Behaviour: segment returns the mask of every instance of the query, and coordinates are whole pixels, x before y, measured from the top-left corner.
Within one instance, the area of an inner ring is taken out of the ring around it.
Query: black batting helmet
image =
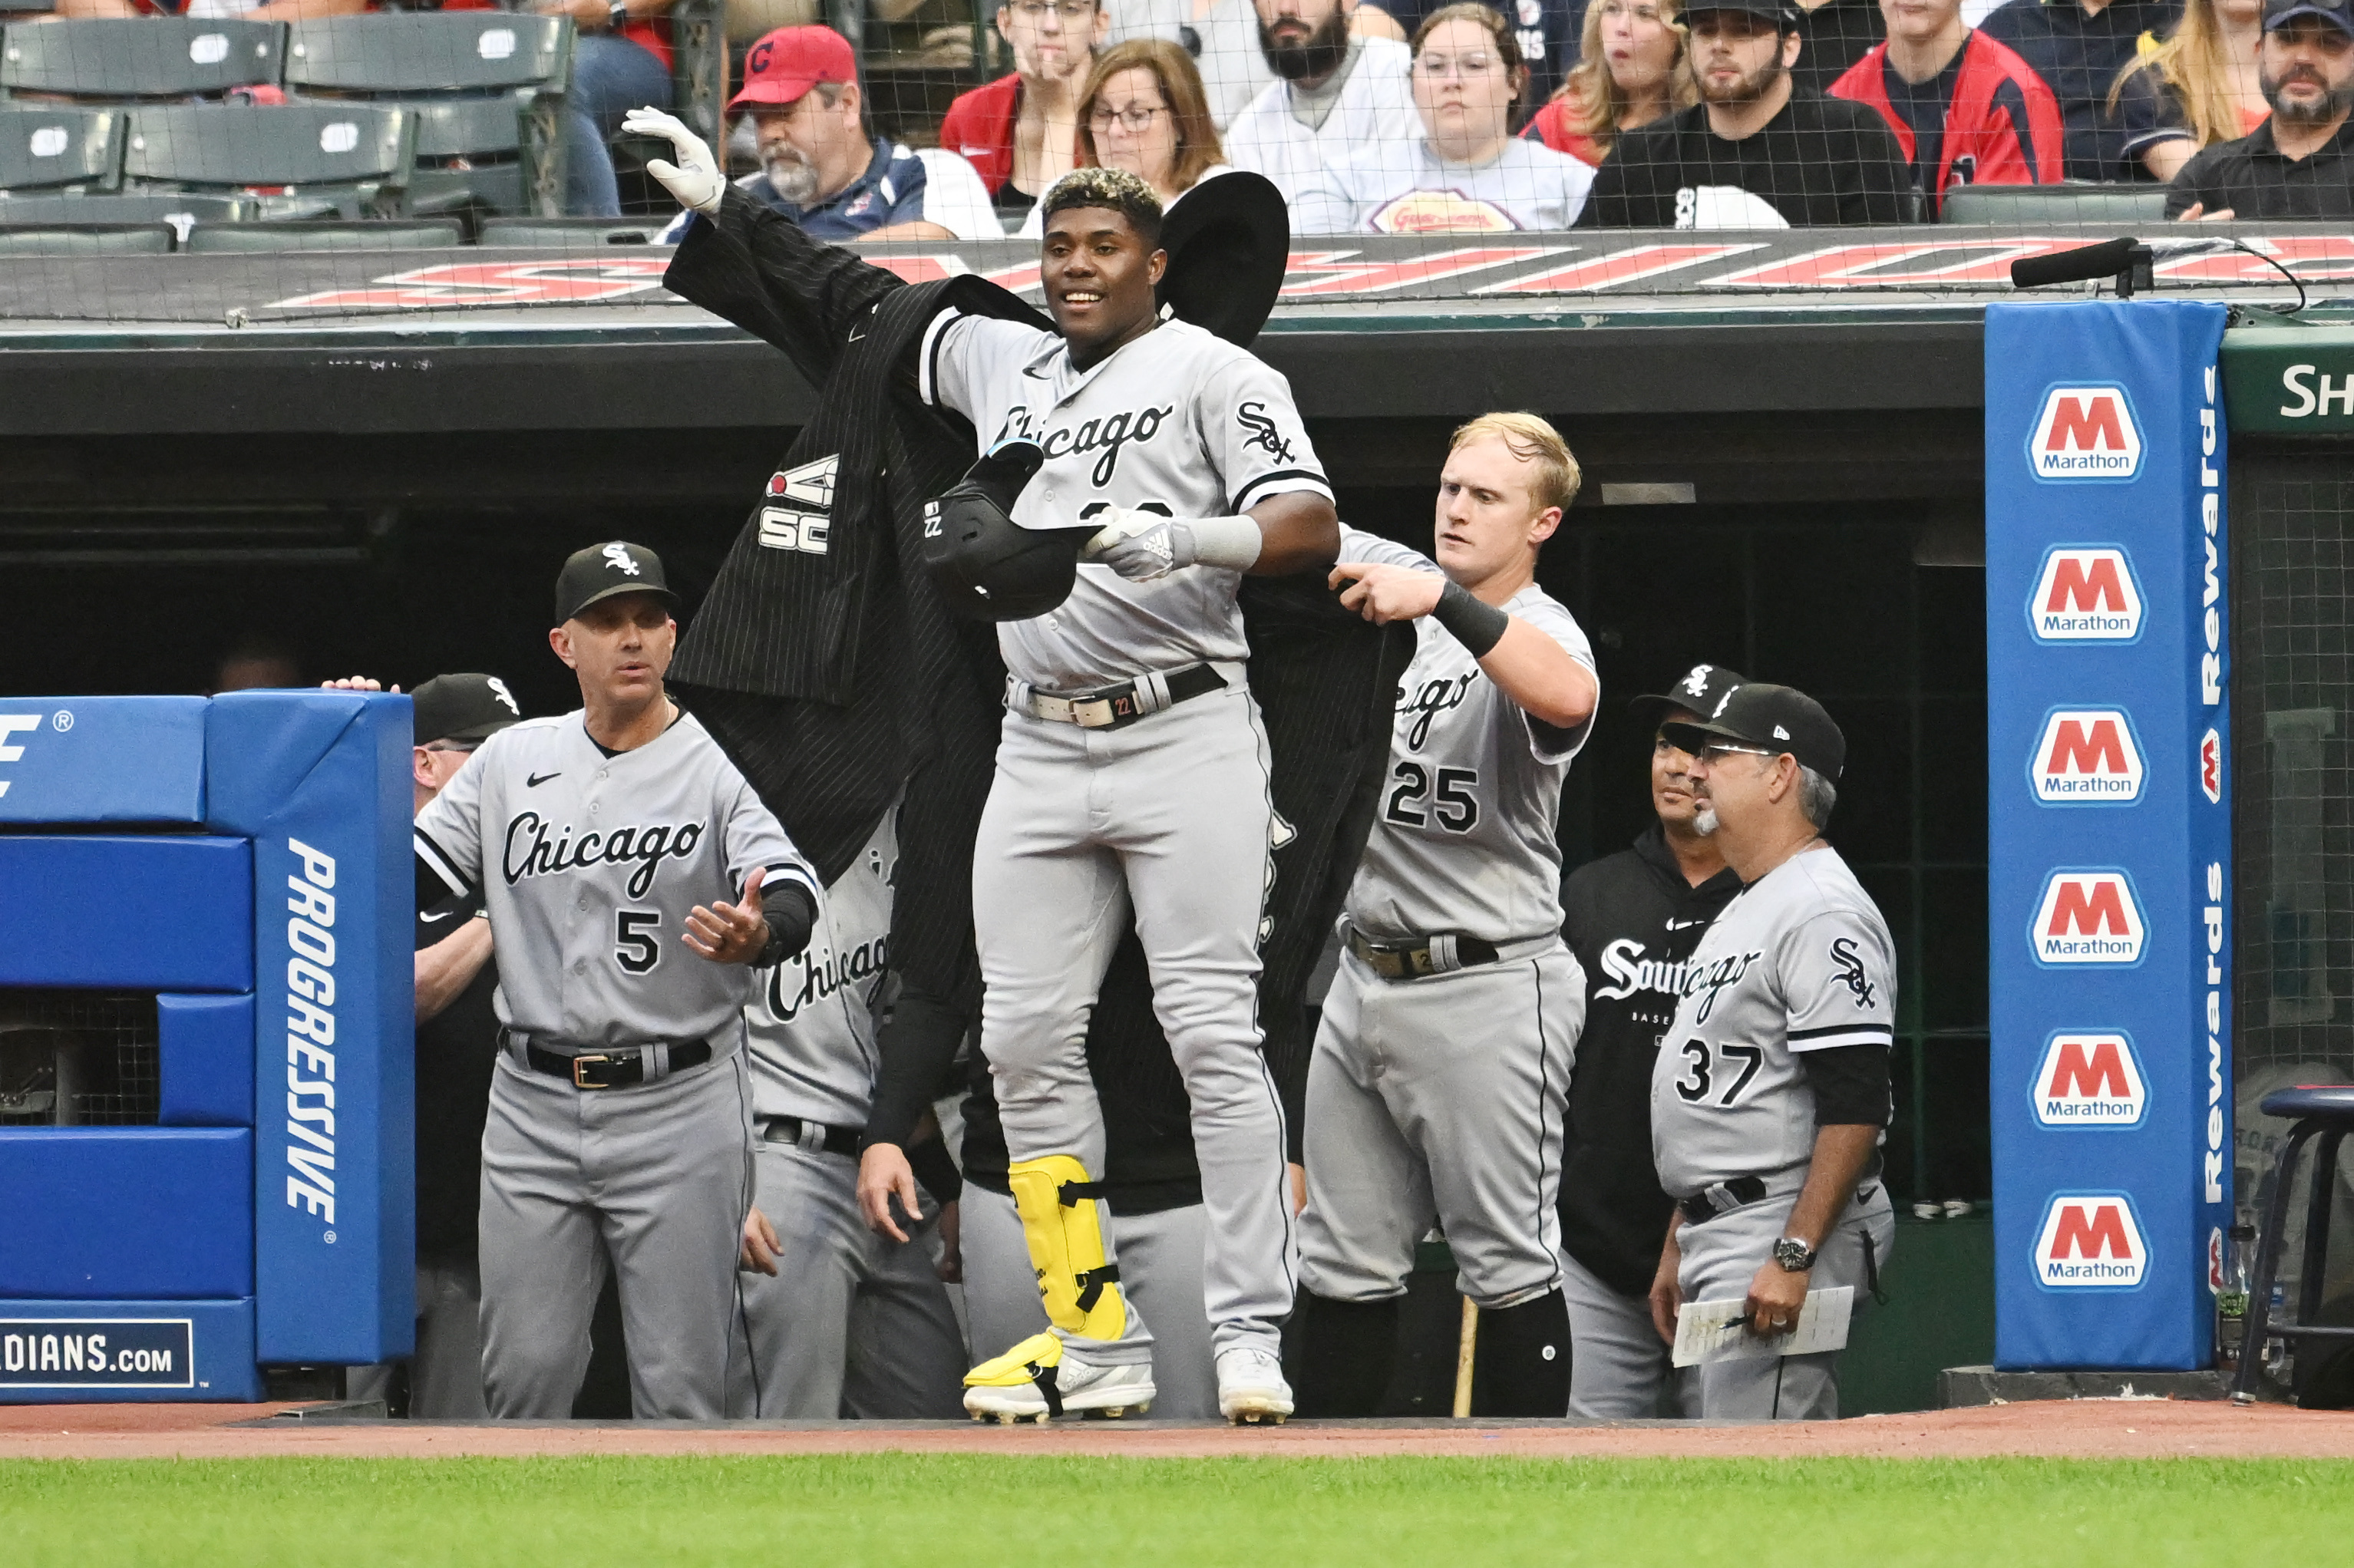
[[[1010,515],[1023,490],[1044,461],[1044,452],[1034,442],[1005,442],[980,459],[959,483],[924,506],[924,561],[935,588],[959,614],[975,620],[1004,621],[1032,619],[1059,607],[1068,596],[1076,581],[1079,549],[1097,525],[1035,530],[1019,526]]]

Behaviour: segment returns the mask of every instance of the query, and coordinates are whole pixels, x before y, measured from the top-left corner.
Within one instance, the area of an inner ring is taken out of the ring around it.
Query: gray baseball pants
[[[1159,1419],[1214,1419],[1217,1415],[1217,1388],[1210,1322],[1202,1306],[1206,1209],[1197,1204],[1149,1213],[1112,1217],[1108,1229],[1118,1250],[1123,1282],[1140,1314],[1154,1325],[1151,1361],[1156,1393],[1150,1414]],[[966,1308],[974,1346],[1014,1343],[1046,1328],[1046,1321],[1016,1208],[1011,1197],[968,1185],[962,1200],[961,1239]]]
[[[723,1416],[741,1226],[753,1186],[748,1084],[739,1040],[717,1059],[642,1086],[588,1091],[502,1056],[493,1076],[483,1147],[480,1239],[483,1386],[490,1414],[502,1418],[567,1418],[589,1359],[588,1324],[609,1266],[615,1275],[627,1342],[633,1411],[638,1419],[715,1420]]]
[[[1690,1413],[1706,1419],[1810,1420],[1838,1418],[1837,1351],[1806,1355],[1723,1361],[1685,1369]],[[1773,1183],[1778,1189],[1757,1202],[1678,1229],[1681,1257],[1679,1283],[1685,1302],[1745,1298],[1755,1274],[1770,1259],[1774,1242],[1782,1235],[1804,1178],[1804,1168]],[[1886,1263],[1893,1244],[1893,1216],[1884,1186],[1877,1179],[1865,1182],[1822,1244],[1808,1282],[1809,1291],[1852,1286],[1857,1315],[1868,1308],[1870,1275]],[[1873,1266],[1867,1269],[1867,1241]]]
[[[1558,1197],[1567,1083],[1585,1007],[1582,969],[1555,937],[1498,962],[1393,982],[1345,952],[1323,1010],[1307,1086],[1305,1139],[1308,1202],[1301,1217],[1301,1274],[1309,1290],[1330,1300],[1364,1303],[1404,1294],[1417,1244],[1435,1220],[1443,1225],[1458,1265],[1458,1289],[1485,1308],[1512,1308],[1560,1286]]]
[[[1624,1297],[1564,1252],[1562,1261],[1564,1296],[1573,1344],[1569,1415],[1583,1420],[1673,1418],[1686,1414],[1680,1403],[1681,1373],[1673,1367],[1671,1347],[1661,1339],[1651,1319],[1648,1296]]]
[[[478,1269],[472,1260],[419,1258],[415,1272],[417,1309],[415,1350],[408,1361],[408,1414],[411,1419],[436,1420],[480,1419],[487,1415],[482,1389],[481,1338],[481,1287]],[[351,1368],[346,1376],[346,1397],[354,1400],[382,1399],[389,1393],[393,1363]]]
[[[943,1284],[934,1269],[933,1228],[939,1211],[926,1193],[917,1230],[905,1245],[867,1230],[855,1198],[857,1162],[849,1157],[763,1140],[756,1149],[757,1206],[769,1219],[781,1245],[775,1277],[747,1269],[738,1276],[744,1302],[727,1380],[730,1417],[832,1421],[848,1412],[861,1418],[960,1418],[964,1345]],[[872,1367],[854,1348],[871,1337],[885,1364]],[[875,1319],[872,1335],[856,1332],[870,1314]]]
[[[984,983],[983,1039],[1012,1160],[1072,1155],[1095,1177],[1103,1171],[1105,1128],[1084,1053],[1087,1022],[1111,955],[1132,916],[1150,964],[1157,1015],[1186,1086],[1206,1213],[1204,1301],[1217,1348],[1255,1343],[1275,1355],[1294,1292],[1282,1115],[1256,1019],[1259,922],[1271,869],[1267,743],[1239,665],[1220,665],[1229,688],[1180,703],[1123,728],[1089,730],[1008,712],[974,857],[974,916]],[[1072,1340],[1097,1362],[1149,1361],[1151,1336],[1133,1305],[1119,1340]],[[975,1351],[993,1355],[1008,1346],[980,1340]]]

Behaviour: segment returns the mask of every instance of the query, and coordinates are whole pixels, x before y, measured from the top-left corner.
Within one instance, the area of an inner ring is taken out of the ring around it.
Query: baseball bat
[[[1452,1414],[1458,1419],[1468,1418],[1471,1413],[1473,1377],[1479,1311],[1475,1302],[1468,1297],[1463,1299],[1458,1344],[1458,1353]]]

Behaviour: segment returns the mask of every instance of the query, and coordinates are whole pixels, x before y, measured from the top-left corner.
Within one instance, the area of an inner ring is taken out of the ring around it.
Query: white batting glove
[[[1195,564],[1246,571],[1257,561],[1263,540],[1257,522],[1246,516],[1178,520],[1150,513],[1114,509],[1108,523],[1081,549],[1081,559],[1097,561],[1129,581],[1152,581]]]
[[[656,108],[643,107],[629,111],[622,122],[621,130],[631,134],[661,137],[669,141],[677,154],[677,163],[651,159],[645,167],[685,208],[716,216],[726,187],[725,176],[710,146],[676,117]]]

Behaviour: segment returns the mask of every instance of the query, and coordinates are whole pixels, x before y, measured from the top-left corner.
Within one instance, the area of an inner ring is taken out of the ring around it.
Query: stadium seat
[[[175,232],[168,223],[144,224],[75,224],[35,225],[0,224],[0,256],[168,253],[175,249]]]
[[[235,223],[260,217],[265,203],[253,196],[177,193],[139,193],[135,194],[45,194],[14,196],[0,205],[0,218],[16,228],[137,224],[163,224],[184,237],[196,221]]]
[[[123,166],[127,186],[225,187],[261,196],[323,202],[343,217],[398,215],[413,162],[415,119],[402,110],[359,103],[305,103],[270,107],[186,105],[137,109],[132,112]],[[275,209],[270,216],[299,216]]]
[[[2277,1089],[2263,1097],[2263,1114],[2295,1121],[2276,1157],[2260,1235],[2243,1339],[2232,1388],[2233,1401],[2245,1404],[2254,1398],[2255,1376],[2273,1340],[2282,1340],[2292,1352],[2314,1347],[2299,1364],[2300,1403],[2311,1404],[2312,1362],[2326,1361],[2321,1352],[2354,1341],[2354,1328],[2322,1322],[2333,1200],[2339,1180],[2340,1145],[2354,1129],[2354,1086],[2321,1085]],[[2295,1311],[2275,1317],[2270,1299],[2280,1268],[2300,1160],[2307,1145],[2317,1141],[2304,1233],[2304,1250]]]
[[[478,241],[484,246],[565,249],[610,246],[642,246],[652,243],[667,225],[667,218],[503,218],[485,221]]]
[[[198,224],[182,249],[197,253],[311,250],[450,249],[463,244],[462,226],[455,219],[403,219],[384,221],[218,224]]]
[[[105,190],[119,183],[122,150],[124,115],[120,110],[88,108],[64,104],[0,104],[0,190]]]
[[[1948,189],[1943,200],[1941,221],[1946,224],[2065,225],[2090,222],[2146,222],[2164,218],[2167,186],[2065,182],[2041,185],[1969,185]]]
[[[288,88],[308,95],[364,96],[412,110],[418,117],[418,173],[409,185],[411,211],[447,211],[475,205],[495,211],[556,211],[560,203],[555,115],[569,79],[573,32],[569,18],[497,12],[344,16],[295,23],[290,32],[286,77]]]
[[[237,20],[154,16],[132,19],[80,20],[8,26],[0,36],[0,90],[14,95],[38,92],[107,99],[168,98],[218,94],[235,87],[278,84],[285,28],[281,24]]]

